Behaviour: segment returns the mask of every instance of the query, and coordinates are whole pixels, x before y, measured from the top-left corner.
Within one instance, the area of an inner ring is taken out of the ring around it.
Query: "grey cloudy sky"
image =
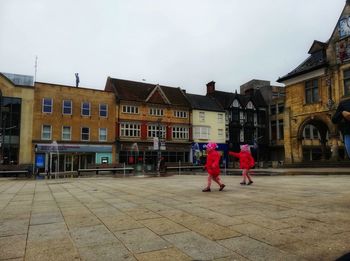
[[[276,79],[291,71],[305,59],[313,40],[328,41],[345,4],[345,0],[174,0],[4,0],[0,0],[0,72],[34,75],[35,56],[38,55],[37,81],[71,85],[75,85],[75,71],[80,73],[80,86],[99,89],[103,89],[108,76],[136,81],[147,80],[145,82],[184,88],[190,93],[205,94],[205,84],[212,80],[216,81],[217,90],[232,92],[250,79],[263,79],[275,84]]]

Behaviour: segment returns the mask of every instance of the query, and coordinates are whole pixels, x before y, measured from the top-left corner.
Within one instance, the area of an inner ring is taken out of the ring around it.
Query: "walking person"
[[[255,166],[255,162],[250,152],[250,149],[248,144],[245,144],[241,146],[241,151],[239,152],[238,153],[229,151],[229,155],[239,158],[240,166],[240,167],[242,170],[243,181],[239,184],[244,185],[251,185],[253,182],[249,173],[251,168],[253,168]],[[246,179],[248,179],[248,183],[246,183]]]
[[[213,179],[219,186],[220,186],[219,191],[223,190],[225,186],[222,182],[220,176],[220,168],[219,164],[221,155],[216,151],[217,145],[217,144],[213,142],[209,142],[206,146],[207,158],[206,163],[204,167],[207,171],[208,172],[207,183],[207,187],[201,191],[206,192],[210,192],[211,190],[211,183]]]
[[[337,108],[335,113],[332,118],[332,122],[335,124],[338,124],[339,129],[342,133],[346,151],[349,158],[350,156],[350,99],[348,99],[340,102]]]

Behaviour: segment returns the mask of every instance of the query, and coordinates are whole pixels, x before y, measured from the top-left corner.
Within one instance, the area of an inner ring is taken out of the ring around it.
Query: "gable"
[[[170,104],[170,101],[168,99],[165,94],[160,87],[161,86],[157,84],[155,87],[148,96],[145,101],[145,102],[156,103],[166,104]]]
[[[241,108],[241,106],[238,100],[237,99],[233,99],[235,100],[233,101],[231,106],[237,108]]]
[[[252,101],[249,101],[246,106],[247,109],[254,109],[255,111],[255,107]]]

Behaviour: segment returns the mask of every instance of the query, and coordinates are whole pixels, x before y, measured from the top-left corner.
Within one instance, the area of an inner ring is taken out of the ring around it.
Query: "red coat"
[[[210,150],[207,155],[207,159],[206,162],[205,167],[210,175],[214,176],[218,176],[220,173],[220,169],[219,165],[220,157],[221,157],[219,153],[218,152],[214,150]]]
[[[255,164],[254,158],[251,156],[250,152],[244,151],[238,152],[240,153],[232,152],[230,150],[229,155],[239,158],[240,166],[241,169],[251,169]]]

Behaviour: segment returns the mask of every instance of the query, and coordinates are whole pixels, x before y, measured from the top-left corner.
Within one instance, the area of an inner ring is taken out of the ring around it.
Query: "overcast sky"
[[[250,79],[263,79],[275,84],[277,79],[297,67],[307,56],[313,40],[328,41],[345,4],[344,0],[171,0],[0,0],[0,72],[34,75],[35,56],[38,56],[37,81],[70,85],[75,85],[75,72],[79,72],[81,87],[103,89],[108,76],[117,78],[184,88],[190,93],[205,94],[207,82],[215,80],[217,90],[233,92]]]

